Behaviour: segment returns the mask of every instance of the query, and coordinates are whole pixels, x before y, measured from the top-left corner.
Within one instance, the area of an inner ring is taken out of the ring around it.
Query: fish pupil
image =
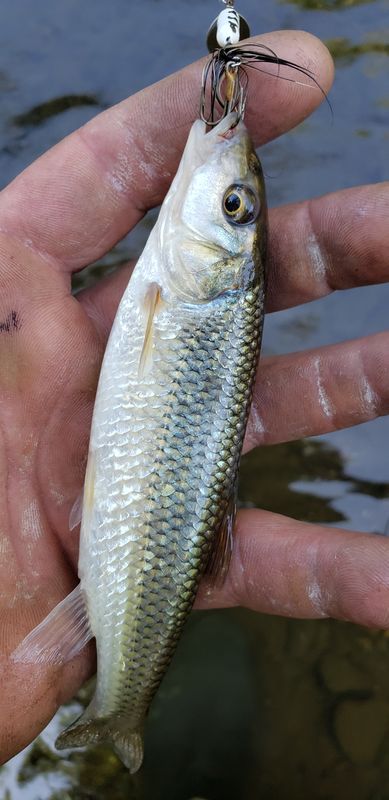
[[[241,203],[241,199],[238,194],[234,193],[230,193],[232,194],[228,195],[225,201],[225,208],[228,213],[232,214],[240,209]]]

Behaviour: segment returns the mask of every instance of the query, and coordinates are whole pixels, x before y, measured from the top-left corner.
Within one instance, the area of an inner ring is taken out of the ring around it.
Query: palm
[[[99,367],[102,342],[82,307],[72,298],[64,279],[26,251],[23,255],[23,269],[27,271],[28,279],[21,287],[14,284],[13,290],[23,301],[16,299],[13,305],[14,323],[0,338],[2,371],[1,376],[1,428],[7,452],[11,454],[7,474],[8,494],[6,503],[8,518],[6,525],[15,554],[15,568],[22,573],[28,568],[33,574],[47,571],[47,564],[42,559],[42,549],[55,557],[59,565],[67,562],[66,571],[76,566],[77,542],[69,534],[68,522],[69,504],[81,485],[88,438],[88,428]],[[27,548],[23,541],[28,529],[33,529],[32,546]],[[11,243],[10,262],[15,248]],[[42,304],[42,284],[46,295]]]
[[[4,322],[0,342],[0,362],[2,366],[0,380],[0,432],[2,444],[1,477],[2,538],[0,564],[0,613],[3,641],[8,653],[20,640],[76,582],[78,537],[69,532],[69,509],[81,487],[88,443],[88,433],[103,344],[102,339],[81,305],[70,295],[69,281],[38,256],[3,236],[2,246],[3,262],[1,277],[3,289],[12,279],[12,296],[2,307]],[[18,681],[13,692],[5,701],[13,709],[16,703],[21,711],[25,704]],[[39,721],[34,718],[23,732],[26,741],[39,730]],[[55,709],[57,688],[53,684],[52,697],[46,694],[51,710]],[[32,679],[29,694],[30,701],[41,690]],[[13,674],[26,682],[26,671],[13,666]],[[77,684],[87,668],[81,663],[73,687]],[[23,265],[23,277],[15,279],[17,261]]]
[[[78,537],[69,531],[69,511],[82,486],[93,401],[105,340],[128,275],[128,267],[75,298],[71,296],[69,275],[102,255],[136,223],[147,208],[160,203],[177,165],[189,125],[197,99],[201,68],[199,64],[105,113],[39,160],[0,195],[0,667],[2,678],[0,753],[4,761],[40,732],[62,701],[71,696],[93,667],[92,649],[63,666],[13,664],[8,657],[17,644],[76,583]],[[242,604],[263,611],[309,617],[330,615],[383,626],[389,625],[385,591],[388,542],[381,538],[343,532],[342,538],[327,530],[251,509],[238,517],[234,558],[225,588],[199,596],[202,606]],[[270,271],[268,311],[311,300],[336,288],[388,279],[387,232],[388,186],[362,188],[274,211],[270,218]],[[382,368],[387,350],[387,333],[317,351],[261,361],[245,447],[319,434],[388,412],[387,370]],[[249,128],[263,142],[294,126],[314,109],[321,97],[289,82],[272,83],[261,73],[253,74],[250,85],[253,108],[246,113]],[[296,62],[305,49],[307,62],[325,88],[331,81],[331,63],[326,50],[310,35],[281,33],[264,36],[267,45]],[[313,238],[324,258],[321,272],[305,243]],[[326,415],[317,389],[319,376],[333,413]],[[256,91],[262,100],[260,120],[254,114]],[[346,236],[354,222],[357,233],[352,242]],[[284,405],[285,374],[288,380],[288,407]]]

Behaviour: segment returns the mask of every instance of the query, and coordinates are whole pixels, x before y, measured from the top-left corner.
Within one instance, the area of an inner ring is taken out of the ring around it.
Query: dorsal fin
[[[218,587],[224,584],[229,568],[232,554],[233,544],[233,534],[235,522],[237,506],[237,481],[236,479],[222,521],[216,535],[214,545],[206,569],[206,573]]]

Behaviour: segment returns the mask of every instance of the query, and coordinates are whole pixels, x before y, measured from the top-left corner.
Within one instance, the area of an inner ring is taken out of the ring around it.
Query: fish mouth
[[[229,137],[234,134],[239,124],[239,115],[235,112],[230,112],[206,133],[207,136],[213,135],[214,137],[221,136],[224,138]]]
[[[224,117],[215,125],[208,130],[206,123],[201,120],[196,121],[195,131],[198,138],[214,144],[216,140],[220,137],[224,139],[229,139],[238,134],[243,130],[245,130],[243,123],[240,122],[239,115],[233,111],[228,114]]]
[[[199,119],[193,124],[188,141],[187,147],[187,151],[193,168],[199,166],[207,161],[209,157],[219,149],[227,149],[230,147],[241,147],[245,152],[249,145],[249,137],[245,125],[239,118],[238,112],[231,112],[208,131],[206,123]]]

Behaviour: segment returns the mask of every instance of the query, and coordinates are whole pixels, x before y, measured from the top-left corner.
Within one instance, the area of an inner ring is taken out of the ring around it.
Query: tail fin
[[[58,749],[84,746],[104,742],[110,743],[126,767],[134,774],[139,770],[143,759],[143,736],[141,731],[128,730],[125,719],[118,717],[108,717],[92,719],[83,714],[80,718],[63,732],[56,740],[55,745]]]

